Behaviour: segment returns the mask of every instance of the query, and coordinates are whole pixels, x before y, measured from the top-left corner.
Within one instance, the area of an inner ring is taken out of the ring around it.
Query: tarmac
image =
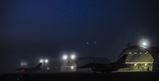
[[[9,73],[1,74],[0,77],[0,81],[159,81],[159,72],[124,72],[108,73],[101,73],[85,72],[61,72],[51,73],[47,72],[49,73]]]

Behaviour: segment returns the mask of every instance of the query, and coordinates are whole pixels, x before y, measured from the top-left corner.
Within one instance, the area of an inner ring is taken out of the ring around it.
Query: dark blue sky
[[[0,4],[2,4],[1,9],[1,17],[2,22],[0,26],[2,27],[2,42],[1,46],[5,51],[1,54],[2,58],[4,57],[3,61],[6,60],[13,60],[16,62],[22,59],[28,59],[32,60],[37,57],[42,56],[58,57],[62,51],[72,50],[77,52],[79,56],[104,56],[109,58],[114,59],[118,56],[120,52],[126,45],[129,42],[135,43],[140,39],[138,38],[146,37],[150,39],[154,42],[158,40],[157,35],[157,19],[158,9],[154,1],[142,0],[5,0]],[[85,44],[88,42],[90,44]]]

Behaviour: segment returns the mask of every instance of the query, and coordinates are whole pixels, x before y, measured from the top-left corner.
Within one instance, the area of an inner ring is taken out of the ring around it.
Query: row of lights
[[[63,60],[69,60],[67,59],[75,60],[76,59],[76,55],[75,54],[67,55],[69,54],[64,54],[62,57]]]
[[[49,60],[45,58],[46,59],[40,59],[39,62],[42,63],[48,63],[49,61]]]
[[[45,58],[41,58],[43,59],[39,59],[39,63],[46,64],[49,62],[49,59]],[[20,61],[20,66],[28,66],[28,62],[24,61],[22,61],[21,63]]]
[[[149,64],[146,63],[143,65],[147,66]],[[137,66],[139,64],[134,64],[134,66]]]
[[[69,55],[67,54],[63,54],[62,58],[64,61],[69,59],[74,60],[76,59],[76,55],[74,54]],[[39,63],[45,64],[49,63],[49,59],[47,58],[41,58],[40,60],[39,58]],[[23,61],[21,63],[20,61],[20,66],[27,66],[29,64],[27,62]]]
[[[147,54],[149,52],[142,53],[144,52],[138,52],[140,53],[136,52],[129,52],[129,54]]]

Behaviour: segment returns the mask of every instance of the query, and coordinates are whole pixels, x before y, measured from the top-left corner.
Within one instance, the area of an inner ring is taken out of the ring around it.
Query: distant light
[[[43,62],[48,63],[48,59],[44,59],[46,60]]]
[[[137,64],[134,64],[134,66],[137,66]]]
[[[147,63],[144,65],[147,66]]]
[[[62,57],[63,60],[67,60],[68,59],[68,55],[66,54],[65,53]]]
[[[71,54],[70,58],[73,60],[77,59],[76,58],[76,55],[75,54]]]
[[[70,66],[70,69],[73,70],[75,69],[75,66]]]
[[[143,48],[148,48],[150,46],[150,42],[146,39],[143,39],[139,41],[139,46]]]
[[[40,59],[39,61],[40,63],[44,63],[44,59]]]

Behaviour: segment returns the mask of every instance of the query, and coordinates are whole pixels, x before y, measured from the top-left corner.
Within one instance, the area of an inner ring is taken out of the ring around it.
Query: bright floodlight
[[[44,60],[42,59],[39,60],[40,63],[44,63]]]
[[[73,54],[69,57],[73,60],[75,60],[76,59],[76,55],[74,54]]]
[[[150,46],[150,42],[148,40],[144,39],[142,39],[141,41],[140,39],[139,46],[143,48],[148,48]]]
[[[65,53],[62,57],[63,60],[67,60],[68,59],[68,55],[66,54]]]
[[[46,60],[43,62],[48,63],[48,59],[44,59]]]

